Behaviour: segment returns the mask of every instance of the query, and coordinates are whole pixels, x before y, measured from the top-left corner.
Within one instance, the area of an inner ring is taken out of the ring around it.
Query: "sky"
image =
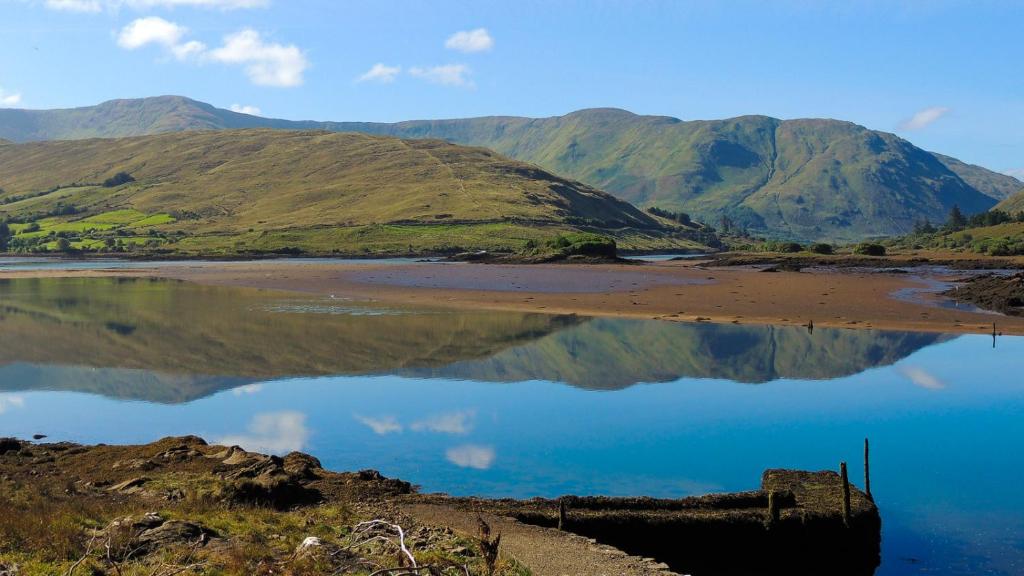
[[[348,121],[389,121],[493,115],[554,116],[589,107],[612,107],[691,120],[762,114],[783,118],[824,117],[841,119],[901,135],[919,146],[1024,177],[1024,1],[880,0],[671,1],[630,0],[0,0],[0,107],[41,108],[87,106],[111,99],[178,94],[223,107],[279,118]]]

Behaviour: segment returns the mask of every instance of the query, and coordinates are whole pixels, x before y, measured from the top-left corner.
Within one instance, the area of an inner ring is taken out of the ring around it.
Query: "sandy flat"
[[[993,321],[1001,333],[1024,335],[1024,318],[946,308],[927,304],[936,297],[905,298],[906,290],[927,288],[929,284],[912,275],[875,273],[864,271],[766,273],[744,267],[706,268],[694,261],[632,265],[502,265],[427,263],[423,264],[239,262],[197,266],[179,265],[127,270],[27,271],[0,271],[0,278],[75,276],[156,276],[210,284],[284,290],[397,304],[661,319],[675,321],[804,325],[811,322],[816,326],[991,334]]]

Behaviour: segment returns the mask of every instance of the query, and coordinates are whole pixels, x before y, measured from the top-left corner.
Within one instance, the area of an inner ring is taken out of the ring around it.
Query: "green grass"
[[[146,214],[137,210],[131,209],[121,209],[101,213],[84,219],[81,221],[101,224],[122,225],[130,224],[141,220],[147,218]]]

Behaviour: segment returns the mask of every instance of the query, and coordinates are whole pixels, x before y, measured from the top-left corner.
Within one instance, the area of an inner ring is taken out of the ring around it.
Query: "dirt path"
[[[501,551],[529,568],[535,576],[671,576],[675,574],[665,565],[652,560],[630,556],[619,550],[570,533],[523,524],[511,519],[489,515],[483,515],[494,531],[502,533]],[[477,520],[475,514],[433,504],[416,504],[403,508],[403,512],[426,524],[449,526],[454,530],[470,536],[477,533]]]

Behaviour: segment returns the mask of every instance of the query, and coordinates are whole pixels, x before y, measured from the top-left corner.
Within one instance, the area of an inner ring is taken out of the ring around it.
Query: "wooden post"
[[[869,439],[865,437],[864,444],[864,472],[865,492],[869,500],[873,501],[873,497],[871,492],[870,475],[869,450]]]
[[[992,327],[992,347],[996,349],[996,341],[997,333],[996,324],[997,323],[993,322]]]
[[[778,500],[775,491],[769,491],[768,496],[768,511],[769,525],[772,525],[778,522],[780,518],[780,512]]]
[[[564,499],[560,497],[559,501],[558,514],[558,530],[564,530],[566,522],[566,508]]]
[[[851,513],[850,492],[850,487],[848,477],[847,466],[846,462],[841,462],[840,467],[840,474],[842,483],[843,499],[843,520],[845,525],[849,526]]]

